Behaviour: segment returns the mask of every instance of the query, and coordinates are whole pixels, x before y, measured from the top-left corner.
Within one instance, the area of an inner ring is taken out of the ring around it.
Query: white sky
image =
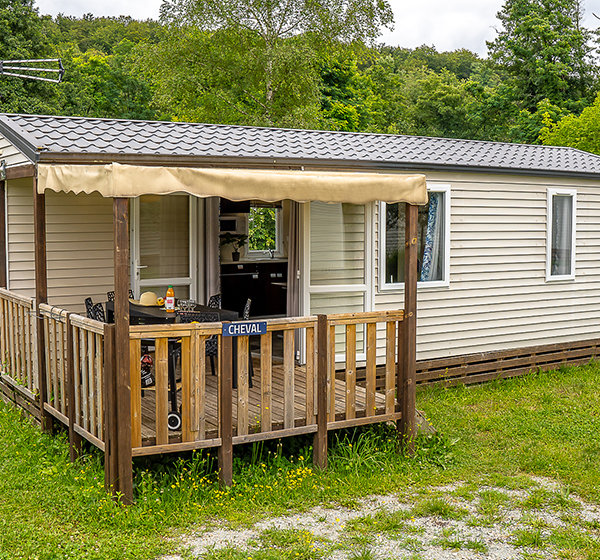
[[[395,14],[395,26],[392,32],[386,30],[380,40],[389,45],[413,48],[425,44],[436,47],[439,52],[461,48],[467,48],[485,57],[487,51],[485,40],[494,40],[495,34],[494,28],[498,23],[496,14],[503,4],[503,0],[389,0]],[[40,13],[54,16],[60,13],[79,17],[90,12],[97,16],[109,16],[128,15],[136,19],[158,18],[161,0],[95,0],[91,3],[87,0],[37,0],[36,4]],[[600,0],[587,0],[585,25],[590,28],[599,27],[600,21],[591,16],[593,11],[600,16]]]

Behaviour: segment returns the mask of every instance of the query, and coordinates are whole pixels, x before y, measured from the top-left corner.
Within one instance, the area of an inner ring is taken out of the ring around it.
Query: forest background
[[[600,67],[598,30],[582,26],[584,4],[577,0],[507,0],[498,14],[497,33],[484,58],[464,48],[445,53],[426,45],[413,49],[377,43],[380,30],[393,24],[392,12],[385,0],[355,0],[351,3],[298,0],[169,0],[162,4],[160,20],[139,21],[128,17],[42,16],[32,0],[0,0],[0,60],[61,58],[66,70],[64,82],[57,85],[0,75],[0,112],[9,112],[131,119],[146,119],[369,132],[572,146],[600,154]]]

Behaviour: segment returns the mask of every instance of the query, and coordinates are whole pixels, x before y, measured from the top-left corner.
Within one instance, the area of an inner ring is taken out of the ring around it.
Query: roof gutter
[[[534,176],[582,179],[600,179],[600,172],[582,172],[551,170],[476,166],[448,164],[436,164],[417,162],[391,162],[327,159],[243,157],[182,156],[145,154],[114,154],[96,153],[82,154],[47,152],[35,152],[35,162],[49,164],[66,164],[105,165],[113,162],[128,165],[171,167],[204,167],[266,169],[330,170],[346,170],[378,172],[391,172],[396,171],[416,173],[431,172],[459,172]]]

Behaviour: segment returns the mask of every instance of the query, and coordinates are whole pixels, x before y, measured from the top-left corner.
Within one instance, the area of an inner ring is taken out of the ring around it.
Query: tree
[[[302,125],[314,120],[318,112],[318,69],[321,54],[326,46],[371,43],[379,34],[381,26],[391,26],[393,15],[387,0],[324,0],[320,2],[309,0],[175,0],[163,3],[160,16],[169,26],[166,48],[153,51],[164,75],[157,77],[157,89],[191,108],[194,103],[193,88],[199,89],[198,100],[208,107],[224,110],[223,118],[249,124],[282,125]],[[213,121],[222,122],[219,110],[203,111]],[[159,63],[162,59],[173,63],[170,72],[178,75],[166,76],[167,66]],[[186,56],[180,57],[177,52],[183,39]],[[170,85],[169,93],[159,83],[166,78]]]
[[[553,115],[548,111],[544,113],[544,125],[540,133],[540,139],[544,145],[568,146],[594,153],[600,155],[600,95],[598,95],[593,105],[584,109],[579,117],[572,114],[566,116],[559,120],[556,115]]]
[[[490,57],[510,75],[514,99],[519,109],[535,112],[539,102],[544,99],[575,112],[580,112],[592,99],[596,82],[596,52],[592,43],[593,33],[582,26],[583,9],[581,0],[507,0],[497,16],[503,26],[495,40],[487,43]]]
[[[0,60],[46,58],[51,54],[46,35],[49,19],[40,17],[31,0],[0,0]],[[54,86],[46,83],[35,82],[14,77],[0,76],[0,111],[9,112],[49,112]]]

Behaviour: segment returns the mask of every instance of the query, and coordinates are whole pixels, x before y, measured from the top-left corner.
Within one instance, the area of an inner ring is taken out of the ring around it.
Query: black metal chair
[[[84,301],[86,309],[87,317],[91,319],[95,319],[94,305],[91,297],[87,297]]]
[[[219,293],[210,296],[208,302],[207,306],[211,308],[220,309],[221,307],[221,294]]]
[[[107,294],[107,301],[112,302],[116,301],[115,300],[115,292],[113,291],[108,291]],[[129,291],[129,297],[130,299],[134,299],[134,295],[132,290],[130,288]]]
[[[220,319],[219,314],[215,312],[178,311],[177,312],[177,316],[181,323],[189,323],[196,322],[200,323],[211,322],[218,322]],[[210,359],[212,375],[216,375],[216,371],[214,359],[218,354],[218,338],[216,335],[212,335],[205,341],[205,353]],[[219,298],[219,304],[220,302],[220,294],[218,294]]]
[[[93,318],[98,321],[105,323],[106,321],[106,317],[104,309],[102,303],[98,303],[94,305],[93,304],[92,311],[94,316]]]

